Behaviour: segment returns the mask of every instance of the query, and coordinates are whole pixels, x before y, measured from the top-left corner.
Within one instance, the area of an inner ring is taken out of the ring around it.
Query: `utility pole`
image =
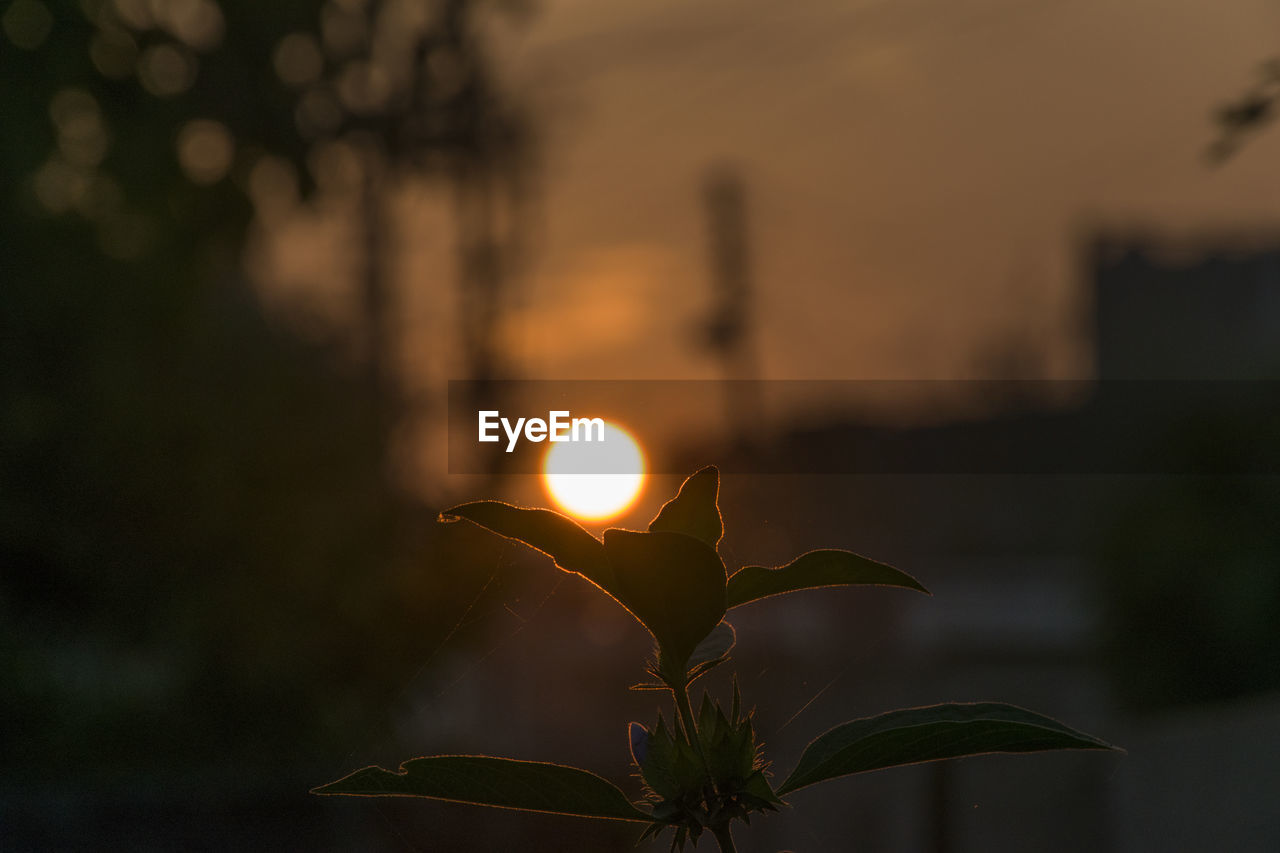
[[[706,178],[703,191],[710,229],[710,259],[714,300],[712,311],[705,328],[705,342],[721,362],[724,380],[726,415],[732,439],[740,444],[750,445],[755,437],[751,427],[760,419],[759,369],[751,334],[753,298],[748,245],[746,200],[742,179],[736,170],[721,167],[711,171]]]

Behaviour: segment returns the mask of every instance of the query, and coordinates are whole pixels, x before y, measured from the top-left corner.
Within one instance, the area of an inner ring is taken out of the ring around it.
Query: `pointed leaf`
[[[649,525],[649,531],[664,531],[680,533],[699,539],[715,549],[723,534],[723,525],[717,502],[719,481],[718,468],[708,465],[685,480],[675,497],[666,503]]]
[[[782,796],[812,784],[845,775],[907,764],[998,752],[1014,753],[1064,749],[1117,749],[1104,741],[1072,729],[1055,720],[1016,706],[999,703],[953,703],[899,710],[839,725],[809,743],[793,773],[776,790]]]
[[[648,744],[644,761],[640,764],[642,777],[653,793],[663,800],[675,800],[692,787],[696,787],[703,778],[705,771],[697,754],[677,731],[667,728],[664,718],[659,712],[657,724],[650,730]],[[655,809],[655,817],[662,818],[666,816]]]
[[[647,753],[649,741],[649,734],[643,725],[637,722],[630,722],[628,729],[628,734],[631,753],[633,760],[637,766],[643,765]]]
[[[807,552],[783,567],[746,566],[732,575],[728,582],[727,603],[730,608],[767,597],[807,589],[840,585],[883,585],[904,587],[929,594],[924,586],[909,575],[895,568],[844,550],[824,549]]]
[[[726,621],[721,621],[697,646],[688,660],[688,667],[691,669],[700,665],[714,662],[722,659],[729,653],[736,643],[736,633],[731,624]]]
[[[667,822],[656,821],[645,830],[637,841],[637,845],[642,843],[651,838],[655,838],[670,826]]]
[[[692,684],[696,680],[718,666],[726,662],[729,657],[722,657],[717,659],[696,664],[689,664],[688,666],[686,679],[688,684]],[[669,685],[664,684],[663,687],[669,689]]]
[[[364,796],[416,796],[495,807],[617,820],[650,821],[652,817],[634,806],[615,785],[588,771],[556,764],[482,756],[449,756],[419,758],[404,762],[397,773],[373,766],[359,770],[341,779],[313,790],[314,794]]]
[[[756,769],[748,778],[744,786],[744,791],[762,801],[775,806],[786,805],[773,790],[762,771]]]
[[[676,667],[683,667],[696,647],[721,621],[725,612],[725,569],[716,552],[701,541],[679,533],[661,532],[643,532],[609,529],[604,532],[604,545],[613,577],[612,593],[653,634],[659,645],[661,658]]]
[[[500,535],[523,543],[552,557],[559,568],[582,575],[610,592],[611,576],[602,543],[570,518],[546,509],[523,508],[496,501],[476,501],[453,507],[440,513],[440,521],[467,520]]]
[[[697,716],[697,727],[704,740],[708,740],[713,736],[716,717],[716,707],[708,694],[704,692]]]

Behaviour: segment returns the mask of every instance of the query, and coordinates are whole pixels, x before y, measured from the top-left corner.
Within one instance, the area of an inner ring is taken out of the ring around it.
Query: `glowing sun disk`
[[[644,483],[646,463],[638,442],[624,429],[606,420],[604,428],[604,441],[578,441],[552,443],[543,459],[543,477],[544,487],[552,499],[561,509],[581,519],[599,521],[614,517],[626,511],[639,495]]]

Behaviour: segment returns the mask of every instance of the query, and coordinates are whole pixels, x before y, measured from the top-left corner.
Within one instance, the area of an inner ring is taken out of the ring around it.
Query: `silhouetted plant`
[[[734,850],[731,823],[785,805],[782,797],[807,786],[846,775],[895,766],[995,752],[1013,753],[1063,749],[1116,749],[1111,745],[1037,713],[1003,703],[952,703],[894,711],[841,724],[810,742],[793,771],[776,787],[769,781],[750,713],[745,713],[735,678],[729,710],[705,695],[695,714],[687,690],[695,679],[727,661],[736,636],[724,618],[727,610],[769,597],[799,590],[840,585],[884,585],[928,592],[917,580],[894,568],[843,550],[813,550],[780,567],[747,566],[729,575],[716,549],[724,531],[717,502],[718,470],[708,466],[689,478],[643,532],[609,528],[599,540],[569,518],[548,510],[520,508],[492,500],[467,503],[442,512],[441,521],[465,520],[549,554],[560,569],[581,575],[625,607],[656,639],[656,653],[646,669],[656,681],[646,686],[670,692],[676,711],[669,726],[660,711],[652,728],[629,724],[630,751],[646,786],[644,800],[635,804],[614,784],[588,771],[556,764],[471,755],[430,756],[406,761],[397,772],[370,766],[314,790],[318,795],[417,796],[506,808],[649,823],[640,840],[674,829],[673,851],[709,832],[725,852]]]

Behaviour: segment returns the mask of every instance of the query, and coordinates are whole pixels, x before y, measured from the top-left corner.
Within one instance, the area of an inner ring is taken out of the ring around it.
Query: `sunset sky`
[[[532,107],[542,134],[543,157],[526,270],[511,292],[501,336],[508,363],[524,378],[712,378],[719,370],[695,336],[709,306],[707,226],[699,187],[710,166],[734,163],[746,178],[757,300],[753,329],[765,378],[952,378],[984,375],[984,352],[1015,335],[1039,348],[1049,377],[1086,377],[1091,369],[1086,313],[1090,302],[1076,250],[1093,228],[1150,228],[1173,237],[1274,224],[1280,200],[1280,133],[1260,133],[1227,165],[1213,169],[1203,156],[1215,133],[1211,113],[1252,84],[1259,64],[1280,49],[1280,6],[1263,0],[1213,2],[948,0],[624,2],[547,0],[528,19],[499,27],[494,44],[516,99]],[[464,369],[457,356],[452,230],[439,194],[411,186],[398,197],[403,354],[410,383],[429,395]],[[321,211],[279,230],[262,268],[285,294],[329,292],[334,304],[350,304],[352,275],[326,248],[344,245],[342,217]]]
[[[513,59],[515,84],[547,104],[549,148],[541,255],[526,297],[524,356],[532,374],[673,375],[704,369],[686,334],[707,293],[705,225],[697,191],[702,171],[719,160],[739,164],[747,176],[760,303],[758,329],[770,378],[968,376],[983,337],[1013,328],[1045,340],[1056,375],[1078,375],[1089,368],[1076,344],[1079,284],[1071,252],[1089,225],[1143,223],[1188,230],[1272,222],[1280,194],[1280,140],[1263,135],[1223,169],[1209,169],[1201,155],[1212,137],[1211,110],[1252,82],[1257,64],[1280,47],[1280,6],[1260,0],[1214,2],[952,0],[602,3],[559,0],[543,4]],[[582,332],[548,339],[536,331],[553,315]],[[627,317],[607,339],[591,331],[599,316]],[[634,358],[651,338],[657,358]]]

